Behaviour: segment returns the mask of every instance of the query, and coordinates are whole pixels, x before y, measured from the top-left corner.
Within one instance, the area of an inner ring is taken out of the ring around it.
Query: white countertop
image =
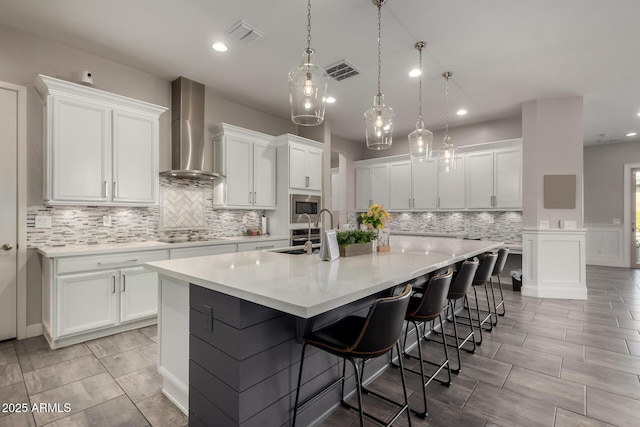
[[[43,246],[38,248],[38,252],[46,257],[53,258],[83,255],[88,255],[113,253],[139,251],[143,250],[170,249],[189,247],[205,246],[240,243],[260,242],[264,241],[285,240],[289,240],[288,236],[282,236],[270,235],[268,236],[241,236],[223,237],[211,240],[175,242],[171,243],[156,241],[121,243],[105,244],[83,245],[49,246]]]
[[[478,241],[434,237],[390,236],[391,251],[337,259],[332,262],[321,261],[317,255],[292,255],[263,251],[256,251],[152,262],[144,264],[146,268],[173,279],[194,284],[303,318],[309,318],[360,299],[440,268],[502,246],[502,242]]]
[[[417,231],[395,231],[391,230],[391,235],[419,236],[426,237],[441,237],[454,238],[461,239],[465,237],[466,233],[455,233],[439,232],[435,232],[423,231],[425,232]]]

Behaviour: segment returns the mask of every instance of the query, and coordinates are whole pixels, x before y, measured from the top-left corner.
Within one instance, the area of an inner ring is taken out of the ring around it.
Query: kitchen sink
[[[275,253],[285,254],[296,255],[305,255],[306,251],[303,249],[289,249],[291,250],[279,251],[272,251]],[[312,251],[312,254],[319,254],[320,250],[317,248]]]

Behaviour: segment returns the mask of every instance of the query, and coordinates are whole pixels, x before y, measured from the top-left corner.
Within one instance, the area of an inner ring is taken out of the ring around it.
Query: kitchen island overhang
[[[159,333],[159,371],[164,377],[163,392],[191,417],[207,424],[215,420],[222,425],[249,426],[266,420],[287,423],[290,415],[292,384],[289,380],[296,376],[300,347],[297,337],[300,319],[319,319],[323,313],[334,318],[364,309],[377,294],[404,282],[501,246],[500,242],[402,236],[391,236],[391,252],[344,258],[325,263],[315,255],[291,255],[260,251],[227,254],[149,263],[145,267],[160,274]],[[335,394],[329,393],[302,416],[311,422],[337,403]],[[316,361],[317,370],[305,389],[317,387],[318,378],[330,379],[335,368],[335,361]],[[371,368],[370,373],[380,370],[380,366]]]

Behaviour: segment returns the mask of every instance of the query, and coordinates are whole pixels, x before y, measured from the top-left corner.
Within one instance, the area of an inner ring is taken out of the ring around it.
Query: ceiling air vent
[[[342,60],[337,63],[329,66],[325,68],[328,75],[338,81],[339,81],[361,74],[354,66],[350,64],[345,60]]]
[[[240,41],[245,44],[250,44],[254,42],[259,38],[263,37],[263,33],[257,30],[250,25],[245,22],[241,20],[233,25],[227,32],[227,36],[228,35],[233,38]]]

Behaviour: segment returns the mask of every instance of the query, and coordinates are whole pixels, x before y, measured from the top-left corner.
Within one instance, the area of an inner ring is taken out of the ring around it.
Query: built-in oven
[[[290,223],[307,223],[307,218],[304,214],[308,214],[312,223],[317,222],[318,213],[321,209],[321,196],[293,194],[290,197],[291,207]]]
[[[303,246],[309,238],[309,231],[307,227],[303,229],[290,229],[290,246]],[[312,242],[312,244],[317,244],[321,243],[320,228],[311,228],[311,234],[310,239]]]

